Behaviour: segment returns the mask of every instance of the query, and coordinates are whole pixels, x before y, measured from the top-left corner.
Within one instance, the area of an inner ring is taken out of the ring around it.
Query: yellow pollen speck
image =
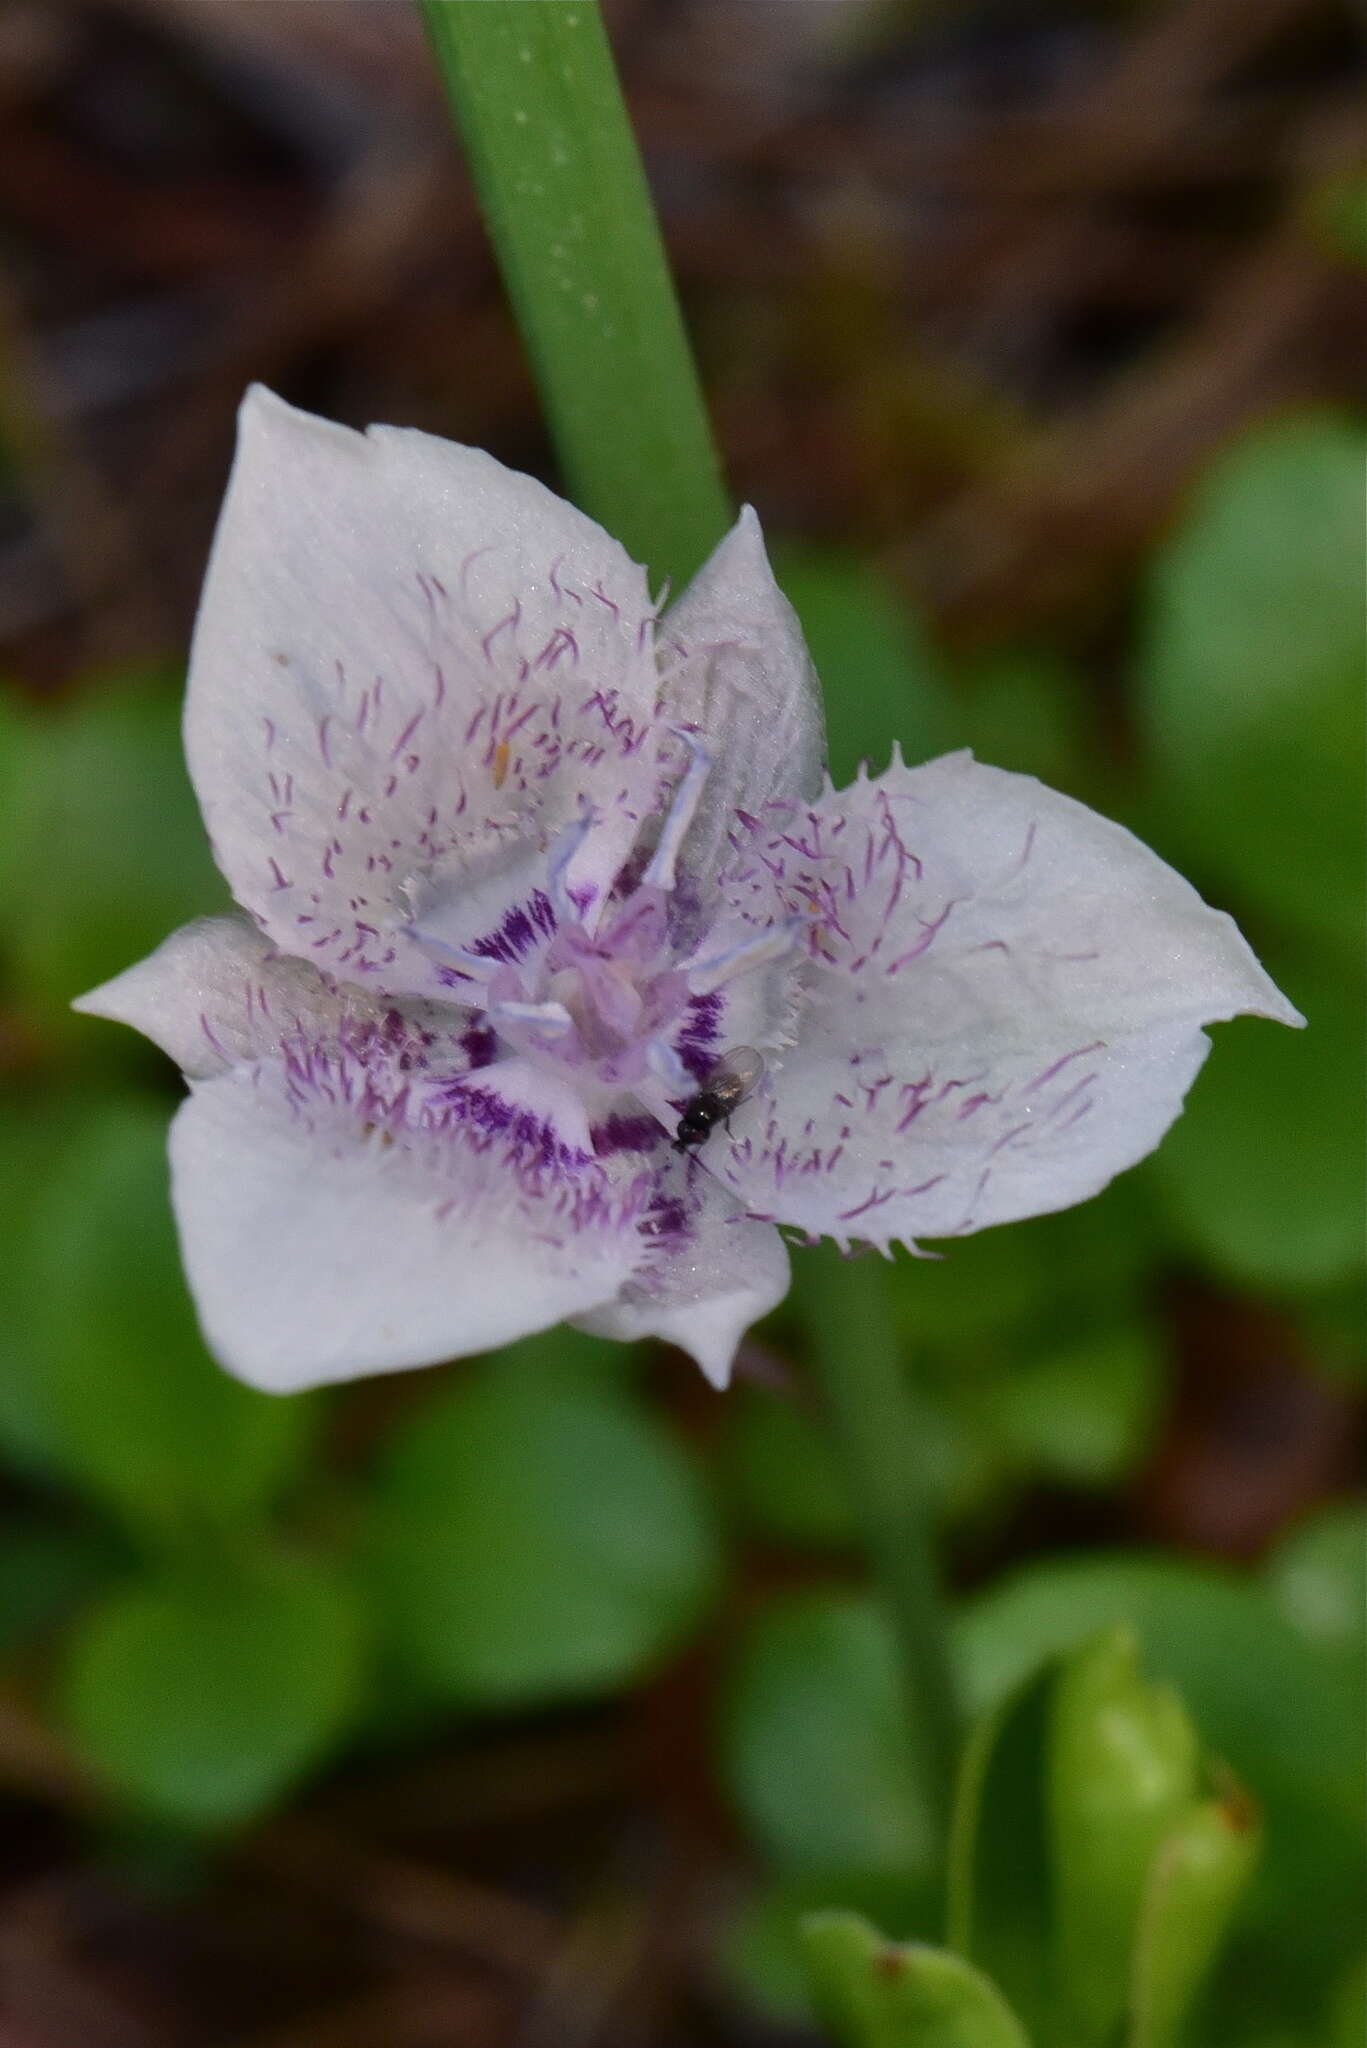
[[[501,789],[507,775],[510,757],[510,744],[505,740],[499,742],[495,748],[493,762],[493,784],[495,789]]]

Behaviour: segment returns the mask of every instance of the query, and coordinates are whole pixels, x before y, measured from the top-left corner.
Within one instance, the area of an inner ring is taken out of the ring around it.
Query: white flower
[[[879,1245],[952,1236],[1081,1201],[1158,1143],[1209,1048],[1202,1024],[1246,1011],[1298,1023],[1234,927],[1127,832],[1035,782],[956,755],[835,790],[823,777],[820,703],[810,663],[748,511],[663,620],[640,570],[592,520],[483,454],[408,430],[344,431],[252,391],[194,636],[186,722],[187,755],[217,858],[246,916],[194,924],[78,1006],[135,1025],[175,1057],[191,1083],[171,1135],[174,1198],[188,1273],[211,1347],[242,1378],[277,1391],[479,1351],[567,1318],[615,1338],[668,1337],[723,1384],[740,1334],[785,1294],[789,1261],[776,1225]],[[720,1057],[742,1046],[764,1055],[762,1083],[695,1151],[671,1147],[682,1109]]]

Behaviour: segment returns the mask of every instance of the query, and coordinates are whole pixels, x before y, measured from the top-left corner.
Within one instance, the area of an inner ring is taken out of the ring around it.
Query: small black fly
[[[709,1071],[699,1089],[683,1106],[672,1148],[679,1153],[701,1146],[718,1123],[725,1123],[729,1133],[731,1113],[754,1092],[766,1072],[763,1056],[752,1047],[741,1046],[719,1059]]]

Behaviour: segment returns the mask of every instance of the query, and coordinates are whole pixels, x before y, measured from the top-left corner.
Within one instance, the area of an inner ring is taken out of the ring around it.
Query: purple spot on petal
[[[650,1116],[628,1116],[614,1114],[592,1128],[592,1139],[595,1155],[602,1158],[626,1151],[649,1152],[661,1144],[665,1135],[660,1125]]]
[[[484,1022],[476,1022],[468,1026],[461,1036],[460,1043],[472,1069],[477,1069],[491,1064],[496,1056],[498,1048],[497,1034]]]

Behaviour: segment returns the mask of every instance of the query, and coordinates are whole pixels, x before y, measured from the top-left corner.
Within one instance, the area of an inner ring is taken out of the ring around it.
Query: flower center
[[[722,916],[699,951],[689,937],[697,915],[677,916],[678,860],[709,769],[708,757],[692,735],[679,731],[691,753],[643,870],[632,861],[606,896],[581,878],[580,858],[591,871],[595,820],[587,813],[551,846],[535,879],[524,869],[525,900],[499,909],[498,922],[470,944],[442,937],[440,898],[429,916],[414,877],[415,914],[408,931],[441,964],[458,1001],[474,1010],[492,1060],[515,1054],[571,1082],[592,1111],[615,1114],[620,1095],[637,1095],[663,1125],[671,1106],[694,1094],[718,1060],[736,1043],[769,1045],[783,1021],[791,991],[776,997],[770,969],[785,976],[803,918],[792,918],[764,928]],[[680,895],[696,911],[691,887]]]
[[[651,1050],[665,1040],[686,1009],[690,994],[687,977],[673,965],[668,930],[668,894],[658,887],[643,885],[634,890],[598,931],[592,933],[578,920],[562,926],[545,952],[525,967],[503,966],[489,979],[487,1013],[500,1038],[516,1050],[591,1077],[607,1089],[628,1088],[652,1070]]]

